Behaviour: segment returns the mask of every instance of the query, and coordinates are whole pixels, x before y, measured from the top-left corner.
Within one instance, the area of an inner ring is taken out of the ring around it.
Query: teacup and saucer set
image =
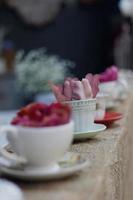
[[[94,98],[92,99],[80,100],[74,101],[70,101],[68,102],[69,104],[72,108],[73,119],[75,124],[74,134],[74,138],[75,140],[90,139],[94,137],[106,129],[106,126],[101,123],[101,124],[94,123],[96,112],[96,104],[97,100]]]
[[[111,111],[107,110],[108,106],[108,103],[109,97],[108,93],[103,93],[99,92],[97,96],[97,104],[95,119],[95,123],[103,124],[107,126],[107,127],[111,125],[113,125],[111,124],[123,118],[123,114],[119,112],[113,111]]]
[[[33,128],[17,126],[9,125],[1,127],[1,132],[5,132],[7,136],[8,143],[6,143],[1,147],[0,152],[0,171],[4,174],[18,179],[25,180],[30,180],[34,181],[41,180],[51,180],[66,177],[78,172],[84,168],[88,166],[88,161],[79,154],[70,152],[67,152],[68,148],[72,141],[73,137],[73,127],[74,125],[72,121],[70,123],[56,127],[40,128]]]

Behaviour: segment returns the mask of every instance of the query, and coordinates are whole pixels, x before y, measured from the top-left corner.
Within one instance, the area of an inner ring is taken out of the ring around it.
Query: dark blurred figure
[[[72,71],[73,74],[79,77],[83,77],[86,73],[90,72],[94,73],[98,73],[104,70],[108,66],[114,63],[113,56],[113,43],[115,38],[118,34],[120,30],[118,3],[119,0],[95,0],[90,3],[90,1],[85,0],[81,0],[76,4],[69,6],[63,6],[60,12],[53,22],[47,25],[39,27],[32,27],[25,24],[23,22],[14,12],[5,6],[1,6],[0,15],[0,22],[7,25],[11,28],[8,36],[14,43],[17,49],[24,49],[28,51],[31,49],[42,47],[46,47],[49,53],[56,54],[66,59],[70,59],[76,63],[76,67]]]

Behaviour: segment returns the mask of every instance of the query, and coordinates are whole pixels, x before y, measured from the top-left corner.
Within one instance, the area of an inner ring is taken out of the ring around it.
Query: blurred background
[[[123,4],[124,0],[51,0],[0,0],[0,110],[12,110],[17,109],[22,106],[31,101],[40,99],[45,97],[49,101],[51,97],[50,90],[48,89],[47,82],[51,80],[55,82],[61,82],[65,76],[76,76],[80,78],[84,77],[88,73],[99,73],[104,71],[109,65],[116,65],[120,68],[132,68],[132,28],[132,15],[125,9],[127,4]]]

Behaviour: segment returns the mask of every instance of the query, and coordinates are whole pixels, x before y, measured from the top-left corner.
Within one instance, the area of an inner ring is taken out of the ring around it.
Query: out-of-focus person
[[[10,25],[11,29],[9,33],[9,37],[13,40],[16,50],[23,49],[27,51],[37,48],[43,47],[47,48],[48,53],[52,54],[56,54],[65,59],[68,59],[76,63],[75,67],[72,72],[75,76],[82,77],[88,72],[97,73],[101,72],[108,66],[114,64],[113,53],[113,45],[115,37],[118,35],[119,29],[118,17],[119,13],[118,4],[119,0],[76,0],[68,6],[64,5],[58,10],[58,14],[52,19],[50,23],[46,24],[47,23],[42,24],[36,27],[36,23],[28,26],[22,19],[15,14],[14,10],[8,8],[4,5],[4,10],[0,11],[0,17],[6,25]],[[39,0],[40,6],[42,2],[48,2]],[[15,1],[17,6],[19,1]],[[7,18],[2,18],[4,14]],[[61,3],[64,1],[57,1]],[[32,9],[30,8],[30,9],[32,13]]]
[[[133,17],[133,1],[131,0],[121,0],[120,3],[120,8],[122,13],[127,17]]]

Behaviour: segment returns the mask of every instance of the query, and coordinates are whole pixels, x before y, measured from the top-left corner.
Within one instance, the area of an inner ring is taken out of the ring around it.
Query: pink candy
[[[52,83],[49,84],[51,84],[51,88],[57,100],[57,101],[61,102],[64,101],[81,100],[93,98],[95,98],[99,90],[98,86],[99,84],[99,76],[97,75],[87,74],[86,77],[81,80],[81,81],[76,78],[67,78],[64,82],[63,86],[59,86]]]

